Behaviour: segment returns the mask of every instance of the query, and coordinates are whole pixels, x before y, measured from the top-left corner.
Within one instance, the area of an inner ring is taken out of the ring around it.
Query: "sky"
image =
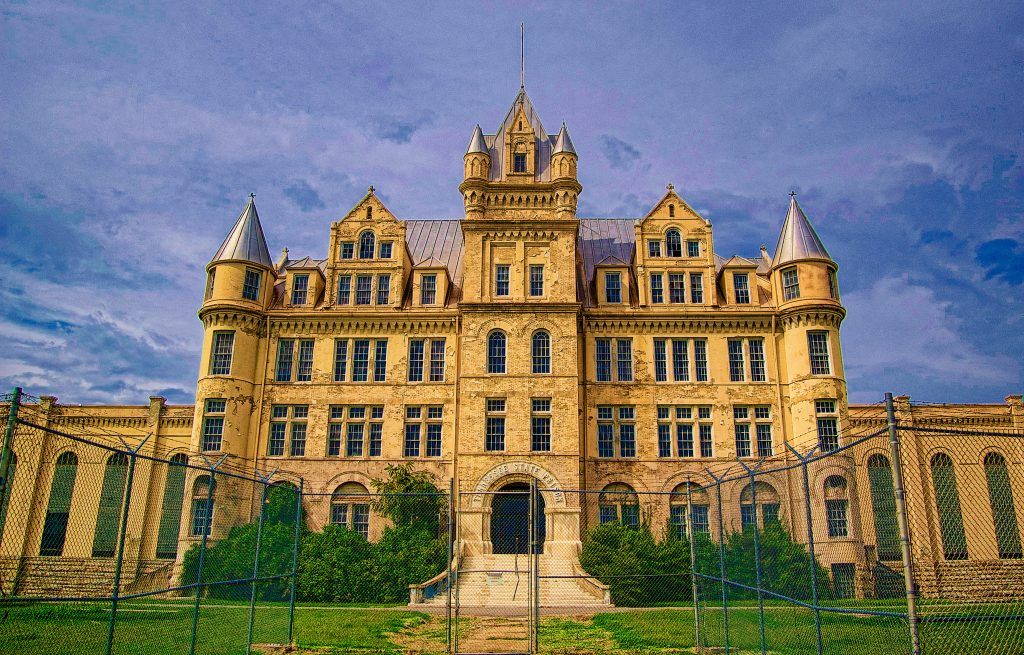
[[[462,157],[475,123],[493,134],[519,89],[521,21],[526,23],[526,89],[550,133],[566,122],[579,155],[580,217],[641,217],[664,194],[667,183],[713,224],[718,254],[755,256],[761,244],[775,248],[792,189],[839,267],[841,298],[849,313],[840,331],[851,402],[876,402],[886,390],[924,402],[997,402],[1024,389],[1024,8],[1021,2],[830,3],[592,3],[250,2],[233,9],[207,3],[9,2],[0,8],[0,387],[58,396],[63,403],[145,403],[151,394],[179,403],[193,402],[203,330],[197,317],[207,264],[253,191],[272,253],[326,257],[330,222],[344,216],[371,185],[399,218],[460,218]]]

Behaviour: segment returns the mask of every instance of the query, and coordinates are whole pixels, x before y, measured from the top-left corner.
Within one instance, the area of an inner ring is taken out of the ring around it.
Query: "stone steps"
[[[470,555],[461,562],[458,583],[458,602],[460,606],[471,607],[501,606],[507,608],[522,605],[525,613],[529,603],[530,564],[528,555]],[[542,576],[574,576],[573,562],[567,559],[541,555],[539,559],[539,573],[542,577],[539,583],[539,601],[541,606],[606,606],[603,596],[599,596],[600,591],[589,588],[579,580],[571,578],[546,579]],[[447,604],[447,594],[426,601],[430,604],[441,605]]]

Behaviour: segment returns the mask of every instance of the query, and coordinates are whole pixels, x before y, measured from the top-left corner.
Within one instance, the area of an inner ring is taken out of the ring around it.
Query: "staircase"
[[[457,592],[459,605],[463,607],[496,607],[511,608],[517,606],[528,607],[530,576],[530,555],[482,554],[466,556],[460,561]],[[611,605],[606,587],[595,580],[582,577],[576,578],[547,578],[543,576],[586,576],[573,559],[548,555],[539,555],[539,599],[541,607],[606,607]],[[446,605],[448,594],[440,594],[424,603],[428,605]]]

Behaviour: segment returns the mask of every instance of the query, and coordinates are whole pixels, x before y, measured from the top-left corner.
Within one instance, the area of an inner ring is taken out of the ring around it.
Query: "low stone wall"
[[[67,598],[108,597],[112,595],[116,561],[110,558],[27,557],[23,558],[0,558],[0,571],[7,593],[20,597]],[[166,588],[173,565],[173,560],[125,560],[121,574],[121,593],[135,593]]]

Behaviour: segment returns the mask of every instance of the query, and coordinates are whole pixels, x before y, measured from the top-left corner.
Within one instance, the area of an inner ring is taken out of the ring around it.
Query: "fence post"
[[[695,645],[699,650],[702,645],[701,622],[700,617],[698,587],[698,579],[696,569],[696,554],[693,534],[693,526],[692,495],[690,483],[688,479],[687,483],[686,526],[690,554],[692,598],[694,606],[695,634]]]
[[[14,387],[11,396],[3,444],[0,450],[0,507],[4,507],[4,500],[8,491],[8,474],[12,450],[11,446],[13,439],[19,411],[22,392],[22,387]]]
[[[729,621],[726,580],[725,548],[723,512],[721,493],[721,485],[727,473],[723,473],[721,478],[714,475],[711,471],[706,469],[709,475],[715,480],[719,543],[719,553],[721,594],[723,611],[723,625],[725,653],[730,653]]]
[[[246,654],[250,655],[253,636],[256,596],[256,580],[259,576],[258,572],[262,534],[268,486],[269,476],[262,480],[262,489],[260,503],[252,578],[247,634],[246,649]]]
[[[454,479],[450,477],[448,499],[449,503],[448,512],[447,549],[447,590],[448,598],[446,612],[447,616],[446,647],[449,654],[453,653],[452,630],[452,590],[453,592],[452,570],[454,546],[453,536],[454,520]]]
[[[913,655],[920,655],[921,651],[920,645],[917,606],[917,592],[913,574],[912,557],[910,543],[910,534],[903,479],[900,448],[892,394],[888,392],[884,394],[892,460],[892,472],[903,563],[909,630]]]
[[[199,611],[201,603],[202,581],[202,576],[209,534],[212,530],[213,502],[213,497],[215,482],[215,475],[217,467],[228,457],[225,453],[215,464],[211,465],[207,462],[209,469],[209,479],[208,492],[199,559],[196,576],[196,594],[193,615],[189,655],[194,655],[196,647]]]
[[[816,643],[817,655],[822,655],[823,648],[817,577],[817,565],[811,504],[808,465],[806,460],[801,457],[801,463],[803,483],[805,498],[805,512],[808,535],[808,544],[810,559],[811,579],[813,608],[816,636]]]
[[[116,557],[111,605],[111,615],[109,623],[106,647],[106,655],[111,655],[120,589],[120,581],[124,555],[124,549],[131,496],[131,490],[137,458],[136,453],[150,436],[146,436],[129,456],[129,462],[121,511],[120,531]]]
[[[299,488],[297,492],[292,564],[291,585],[289,607],[288,630],[288,643],[292,645],[293,639],[296,588],[297,570],[297,562],[301,524],[302,520],[301,512],[301,508],[304,486],[304,479],[300,477],[299,484]]]
[[[766,655],[766,645],[762,583],[762,564],[760,551],[757,501],[756,484],[756,468],[751,468],[741,461],[739,462],[747,471],[750,479],[751,501],[751,509],[753,521],[753,530],[755,557],[755,568],[759,623],[760,651],[762,655]]]

